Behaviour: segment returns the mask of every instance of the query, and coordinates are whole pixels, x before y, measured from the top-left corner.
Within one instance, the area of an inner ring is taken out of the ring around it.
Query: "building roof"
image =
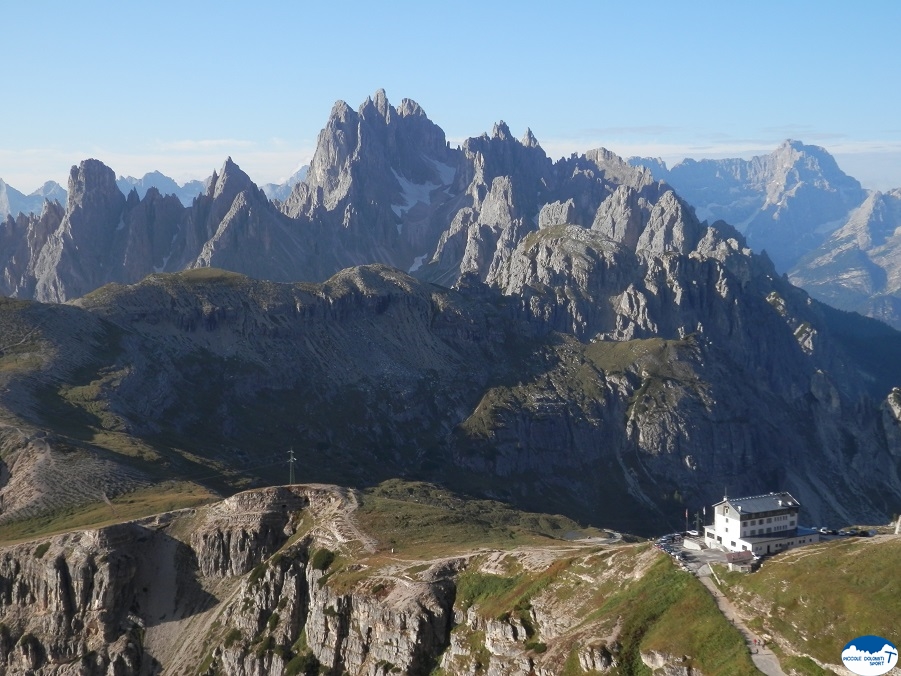
[[[743,514],[751,514],[774,511],[790,507],[801,507],[796,499],[787,492],[779,492],[756,496],[737,498],[727,498],[713,506],[726,504]]]

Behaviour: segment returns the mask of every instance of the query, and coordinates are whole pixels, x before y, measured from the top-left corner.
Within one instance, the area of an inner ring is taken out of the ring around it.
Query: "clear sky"
[[[309,159],[334,101],[342,98],[355,108],[379,88],[385,88],[392,104],[406,97],[417,100],[453,143],[482,133],[502,118],[518,136],[529,126],[552,158],[603,146],[623,155],[661,155],[670,165],[683,157],[749,156],[768,153],[787,137],[826,147],[845,170],[871,188],[901,187],[901,2],[794,1],[576,2],[316,2],[300,0],[256,3],[189,1],[50,2],[0,2],[0,29],[5,96],[0,109],[0,178],[27,194],[49,178],[66,185],[69,167],[90,156],[103,160],[119,174],[139,176],[156,169],[180,181],[207,176],[230,155],[259,183],[281,180]]]

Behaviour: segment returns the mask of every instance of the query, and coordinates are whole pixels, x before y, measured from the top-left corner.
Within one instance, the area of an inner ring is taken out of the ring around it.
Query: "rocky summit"
[[[750,245],[756,251],[766,251],[781,273],[790,269],[799,258],[823,242],[866,197],[866,193],[857,180],[845,174],[825,149],[786,139],[773,153],[749,159],[696,160],[686,159],[669,170],[662,161],[645,158],[630,158],[630,163],[649,167],[655,177],[672,184],[686,200],[696,207],[698,216],[712,221],[725,220],[745,234]]]
[[[439,482],[460,491],[640,533],[672,525],[721,495],[790,490],[812,520],[866,521],[890,515],[901,497],[898,407],[892,404],[901,380],[901,336],[884,325],[822,305],[794,286],[729,223],[704,221],[669,183],[601,148],[553,162],[530,130],[517,139],[504,122],[454,148],[417,103],[407,99],[394,107],[381,90],[355,110],[342,101],[334,105],[305,178],[283,202],[275,203],[229,158],[188,207],[155,189],[122,195],[112,170],[93,159],[72,168],[66,208],[48,203],[41,214],[8,219],[0,243],[5,300],[2,306],[3,458],[7,473],[0,521],[10,523],[144,489],[160,480],[179,480],[223,494],[256,482],[282,483],[286,450],[293,446],[306,479],[362,486],[399,476]],[[813,185],[844,199],[860,187],[839,177],[822,182],[831,165],[811,149],[789,142],[770,160],[734,171],[761,184],[781,171],[783,191],[767,200],[798,199]],[[61,467],[79,479],[54,498],[50,488]]]

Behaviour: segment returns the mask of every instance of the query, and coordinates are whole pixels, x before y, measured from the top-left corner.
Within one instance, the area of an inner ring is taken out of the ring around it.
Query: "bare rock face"
[[[901,388],[894,388],[887,398],[882,407],[882,424],[885,430],[889,448],[891,454],[896,457],[901,457]]]
[[[20,214],[14,219],[10,215],[0,230],[0,250],[3,262],[2,293],[6,295],[17,297],[33,297],[35,287],[35,267],[39,254],[50,238],[58,229],[65,215],[65,210],[58,201],[45,201],[43,208],[39,214]]]
[[[310,260],[310,247],[296,224],[279,212],[247,175],[229,157],[219,173],[214,173],[206,194],[198,197],[185,217],[184,224],[173,236],[174,259],[166,269],[185,269],[212,267],[238,271],[258,278],[285,281],[299,278]]]
[[[0,662],[12,673],[56,673],[55,664],[73,664],[89,673],[107,673],[107,669],[120,673],[137,673],[144,656],[140,636],[141,626],[133,614],[138,597],[140,559],[148,554],[147,544],[153,536],[147,530],[135,525],[124,525],[100,531],[60,536],[42,544],[21,545],[4,551],[0,564],[0,609],[5,637],[0,654]],[[125,552],[117,548],[125,542],[131,543]]]
[[[35,295],[38,299],[59,302],[71,297],[77,297],[102,284],[105,277],[105,250],[119,225],[126,200],[116,185],[114,172],[97,160],[84,160],[78,167],[73,166],[70,174],[66,215],[59,227],[42,250],[35,264],[36,287]]]
[[[383,598],[334,594],[328,586],[318,584],[323,573],[311,569],[308,579],[311,595],[310,614],[307,620],[307,641],[319,661],[337,672],[346,671],[350,673],[378,673],[378,665],[390,664],[404,673],[428,673],[430,666],[447,643],[453,615],[451,610],[454,588],[451,582],[418,583],[412,588],[396,584]]]
[[[248,572],[255,566],[281,548],[293,532],[290,518],[304,507],[304,498],[287,489],[272,489],[247,493],[241,493],[218,504],[206,511],[205,520],[192,535],[192,547],[198,554],[201,573],[207,577],[239,576]]]
[[[285,214],[304,223],[314,238],[317,255],[312,258],[305,274],[307,279],[324,279],[341,268],[365,262],[383,262],[407,271],[430,254],[456,185],[460,154],[448,148],[443,131],[428,119],[421,106],[406,98],[395,108],[381,89],[354,111],[343,100],[335,104],[325,128],[320,133],[316,150],[304,182],[298,184],[281,207]]]
[[[94,531],[65,535],[0,550],[0,668],[7,673],[59,674],[80,673],[135,675],[182,668],[198,673],[256,676],[284,674],[288,661],[305,655],[335,673],[382,674],[394,668],[410,674],[428,673],[447,644],[453,620],[454,581],[445,575],[407,585],[390,582],[339,593],[326,583],[328,563],[319,565],[310,556],[322,547],[310,536],[289,541],[304,511],[315,505],[320,518],[345,498],[339,489],[322,486],[297,486],[244,492],[210,507],[179,512]]]

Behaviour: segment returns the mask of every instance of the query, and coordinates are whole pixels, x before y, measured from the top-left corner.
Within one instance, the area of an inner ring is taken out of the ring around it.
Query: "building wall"
[[[797,505],[758,514],[744,514],[727,503],[714,506],[713,538],[708,535],[709,526],[705,527],[705,543],[709,546],[721,548],[730,551],[752,551],[756,554],[772,553],[803,544],[818,541],[810,536],[794,537],[779,542],[780,547],[776,548],[776,543],[772,542],[768,553],[766,545],[752,547],[744,538],[766,536],[778,538],[779,532],[797,529],[799,509]]]

